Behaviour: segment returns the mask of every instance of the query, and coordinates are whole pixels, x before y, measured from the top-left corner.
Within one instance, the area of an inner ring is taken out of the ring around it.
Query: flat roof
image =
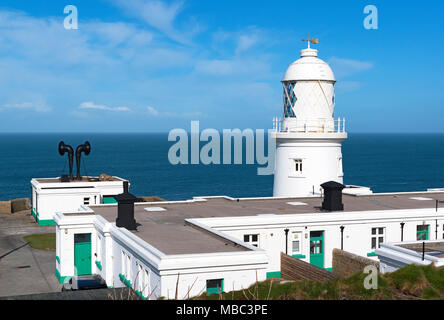
[[[443,241],[437,242],[432,242],[424,241],[424,252],[428,255],[434,256],[440,258],[444,258],[444,243]],[[402,244],[398,244],[397,246],[417,252],[418,252],[422,253],[423,249],[423,242],[415,242],[417,243]]]
[[[112,176],[106,180],[99,180],[99,177],[87,176],[83,176],[82,175],[81,180],[77,180],[74,175],[74,179],[67,182],[62,182],[65,184],[71,183],[88,182],[99,182],[120,181],[127,181],[121,178]],[[56,177],[58,178],[37,178],[33,179],[40,183],[62,183],[60,177]]]
[[[249,216],[272,214],[320,213],[323,199],[319,197],[301,198],[254,198],[232,199],[225,197],[199,197],[192,201],[179,201],[148,203],[135,203],[135,221],[140,224],[134,234],[166,254],[182,254],[244,251],[250,249],[235,244],[223,238],[192,226],[185,223],[185,219],[196,218]],[[376,194],[361,196],[343,194],[344,212],[353,211],[365,211],[407,209],[434,208],[437,200],[444,202],[444,192],[417,192],[419,193]],[[115,222],[117,215],[117,205],[108,206],[89,206],[93,211],[110,222]],[[201,198],[207,201],[197,201]]]

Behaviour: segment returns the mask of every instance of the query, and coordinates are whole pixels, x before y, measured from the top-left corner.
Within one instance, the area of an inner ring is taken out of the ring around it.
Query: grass
[[[24,238],[25,241],[28,242],[31,247],[35,249],[47,251],[55,251],[56,249],[56,234],[54,233],[49,233],[47,234],[38,234],[26,236]]]
[[[378,276],[378,289],[364,289],[364,279],[369,275],[362,273],[358,273],[346,279],[336,279],[323,283],[312,281],[293,281],[287,282],[275,279],[257,283],[247,289],[225,293],[209,295],[205,293],[198,297],[193,298],[199,300],[405,300],[444,299],[444,267],[435,267],[434,265],[422,266],[409,265],[394,272]]]

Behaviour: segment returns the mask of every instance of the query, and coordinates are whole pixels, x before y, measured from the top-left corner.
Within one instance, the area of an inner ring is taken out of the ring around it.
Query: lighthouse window
[[[302,172],[302,159],[296,159],[294,160],[295,170],[297,172]]]
[[[287,82],[285,83],[284,84],[284,117],[286,118],[291,117],[295,117],[295,115],[293,109],[296,103],[297,99],[297,98],[294,92],[295,82]]]

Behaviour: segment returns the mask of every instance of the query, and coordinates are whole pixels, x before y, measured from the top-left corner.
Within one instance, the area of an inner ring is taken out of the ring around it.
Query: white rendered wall
[[[165,255],[132,233],[123,228],[118,228],[113,224],[106,221],[101,216],[89,215],[82,216],[76,215],[71,216],[58,213],[55,218],[56,224],[57,254],[60,258],[61,263],[56,266],[62,277],[75,276],[74,263],[74,233],[91,233],[91,267],[92,273],[100,275],[106,282],[108,286],[117,288],[125,286],[124,282],[120,279],[119,274],[125,274],[125,279],[130,280],[132,288],[136,290],[142,289],[144,298],[155,299],[161,296],[168,298],[174,298],[179,273],[178,297],[182,299],[200,294],[206,290],[206,280],[224,278],[224,291],[236,290],[249,287],[257,281],[265,281],[268,264],[268,259],[263,251],[254,251],[182,255]],[[101,261],[102,271],[96,265],[95,261]],[[126,259],[122,261],[123,255],[124,251]]]
[[[313,192],[318,195],[322,192],[320,185],[329,181],[343,182],[342,158],[341,145],[342,139],[316,139],[276,138],[276,153],[273,195],[275,197],[298,197],[313,196]],[[301,159],[303,167],[302,172],[295,172],[295,159]]]
[[[305,255],[304,261],[310,262],[310,231],[324,231],[324,268],[332,268],[332,252],[334,248],[341,248],[341,236],[340,227],[344,225],[343,244],[343,250],[375,260],[378,258],[366,255],[375,251],[371,246],[372,228],[385,228],[385,235],[384,242],[397,242],[401,240],[401,222],[405,222],[403,236],[404,241],[416,241],[416,226],[425,224],[429,226],[429,239],[434,240],[436,228],[438,228],[437,239],[442,239],[443,235],[442,228],[444,221],[444,212],[435,215],[434,210],[428,209],[421,210],[408,210],[372,211],[353,213],[327,213],[284,215],[256,216],[229,218],[190,219],[190,222],[196,221],[209,227],[241,240],[247,234],[259,234],[259,247],[265,250],[269,258],[269,265],[267,272],[280,272],[280,252],[285,252],[285,229],[289,228],[288,245],[288,254],[292,255],[291,233],[296,232],[302,232],[302,250],[301,254]]]
[[[67,212],[76,211],[80,206],[84,204],[84,199],[89,197],[89,205],[100,204],[103,196],[111,196],[123,193],[123,180],[119,181],[86,182],[54,183],[39,183],[35,178],[31,182],[33,193],[33,207],[38,215],[39,220],[52,220],[57,212]]]

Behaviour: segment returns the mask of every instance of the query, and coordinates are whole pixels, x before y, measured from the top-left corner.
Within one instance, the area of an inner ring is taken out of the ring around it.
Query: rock
[[[31,209],[31,207],[30,200],[27,198],[20,198],[22,199],[17,199],[11,200],[11,213],[15,213],[17,212]]]
[[[10,214],[12,212],[11,201],[0,201],[0,214]]]

